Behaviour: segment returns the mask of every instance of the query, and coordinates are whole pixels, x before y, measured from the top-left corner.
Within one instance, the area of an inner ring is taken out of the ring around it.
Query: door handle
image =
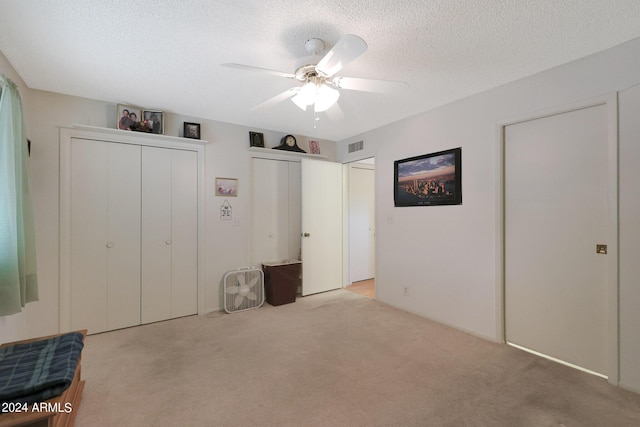
[[[114,246],[113,242],[107,242],[106,247],[108,248],[112,248]]]
[[[310,233],[306,232],[302,235],[305,237],[310,237]]]
[[[171,245],[172,241],[170,240],[166,240],[165,243],[167,245]]]

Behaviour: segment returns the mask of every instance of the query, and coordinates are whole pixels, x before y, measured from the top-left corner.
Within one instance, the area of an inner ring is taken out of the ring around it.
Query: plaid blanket
[[[27,403],[40,402],[59,395],[70,386],[73,379],[83,345],[83,335],[79,333],[69,333],[63,335],[40,341],[0,348],[0,402],[12,402]]]

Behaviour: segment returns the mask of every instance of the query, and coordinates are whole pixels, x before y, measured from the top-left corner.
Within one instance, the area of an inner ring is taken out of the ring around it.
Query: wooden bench
[[[52,427],[70,427],[74,425],[82,394],[84,387],[85,381],[81,379],[81,356],[80,356],[71,385],[60,395],[42,402],[27,405],[28,411],[22,412],[0,413],[0,427],[30,426],[35,427],[45,426]],[[3,344],[0,347],[7,347],[19,344],[25,344],[55,337],[65,334],[58,334],[49,336]],[[80,333],[86,338],[87,330],[74,331]],[[35,404],[39,410],[33,411]]]

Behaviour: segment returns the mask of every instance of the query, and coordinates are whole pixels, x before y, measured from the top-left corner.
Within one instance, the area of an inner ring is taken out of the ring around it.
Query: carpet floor
[[[83,354],[82,375],[87,382],[76,426],[500,426],[640,426],[640,395],[609,385],[607,381],[505,345],[489,342],[342,289],[297,299],[295,303],[275,307],[268,305],[246,312],[189,317],[89,336]]]

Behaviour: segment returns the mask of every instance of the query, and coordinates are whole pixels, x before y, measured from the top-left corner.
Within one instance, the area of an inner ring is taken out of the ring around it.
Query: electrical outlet
[[[403,295],[405,296],[409,296],[409,287],[407,286],[406,285],[403,289]]]
[[[394,223],[394,217],[392,215],[388,215],[386,219],[387,219],[387,223],[392,224]]]

